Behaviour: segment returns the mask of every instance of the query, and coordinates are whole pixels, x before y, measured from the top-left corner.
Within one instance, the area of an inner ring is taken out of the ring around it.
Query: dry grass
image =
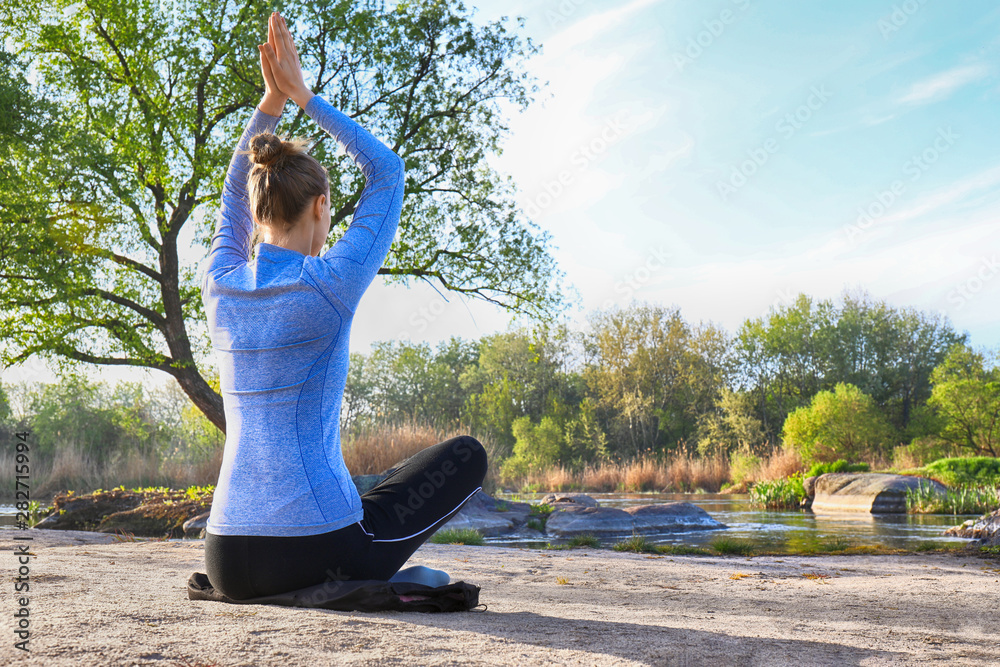
[[[536,489],[542,491],[583,491],[604,492],[621,491],[686,492],[698,490],[717,491],[729,480],[729,461],[721,456],[701,457],[685,446],[662,459],[649,454],[628,462],[608,463],[588,466],[578,473],[559,466],[528,474],[521,478],[500,480],[507,488]]]
[[[725,491],[734,493],[745,493],[753,483],[783,479],[796,472],[801,472],[805,470],[805,465],[799,454],[790,448],[778,447],[763,455],[757,455],[748,451],[738,451],[733,453],[731,467],[733,475],[732,483]]]
[[[210,458],[199,462],[173,461],[166,461],[162,467],[162,474],[173,482],[169,485],[173,488],[186,488],[190,486],[202,486],[213,485],[217,483],[222,463],[224,451],[224,447],[218,447]]]
[[[393,425],[385,424],[363,430],[341,445],[346,466],[352,475],[378,474],[430,446],[446,440],[449,436],[428,425],[416,424]]]
[[[428,447],[462,434],[467,434],[477,438],[486,450],[489,466],[483,489],[492,493],[498,486],[497,465],[503,454],[492,441],[479,435],[460,425],[446,429],[423,423],[407,423],[403,424],[386,424],[364,429],[343,442],[342,450],[346,466],[352,475],[379,474]]]

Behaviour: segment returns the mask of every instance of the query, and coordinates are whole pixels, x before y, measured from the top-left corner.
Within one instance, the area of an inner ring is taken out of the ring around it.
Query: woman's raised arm
[[[227,272],[239,264],[248,262],[250,258],[250,239],[254,223],[248,205],[247,180],[251,165],[246,152],[251,138],[259,132],[274,132],[288,98],[277,86],[262,47],[259,47],[261,69],[265,84],[265,94],[249,121],[237,144],[224,181],[220,213],[212,240],[208,263],[202,285],[203,291],[209,276]],[[275,38],[274,31],[269,22],[268,45],[273,45]]]
[[[305,86],[296,49],[283,18],[275,13],[270,20],[275,37],[274,44],[263,45],[277,86],[288,95],[325,131],[340,143],[365,176],[366,183],[355,209],[350,226],[343,235],[322,257],[329,271],[320,287],[353,311],[385,260],[398,227],[404,192],[404,163],[400,157],[355,121],[331,105],[322,97],[314,94]]]

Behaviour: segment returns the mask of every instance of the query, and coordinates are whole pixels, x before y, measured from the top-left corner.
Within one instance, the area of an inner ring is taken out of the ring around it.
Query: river
[[[601,506],[618,507],[669,502],[689,502],[702,508],[728,528],[724,530],[701,530],[650,537],[650,541],[660,544],[704,546],[720,535],[753,540],[758,543],[781,543],[805,545],[812,542],[833,539],[845,540],[853,544],[869,544],[912,549],[922,542],[966,542],[962,539],[943,536],[942,532],[947,528],[980,515],[924,515],[920,514],[874,515],[861,513],[838,515],[818,515],[803,510],[765,511],[751,506],[748,495],[732,494],[598,493],[589,493]],[[0,529],[14,526],[16,510],[12,504],[2,504],[0,508]],[[537,502],[546,494],[500,494],[495,497],[503,499]],[[541,543],[488,538],[487,542],[493,544],[535,546]]]
[[[829,539],[848,541],[852,544],[869,544],[912,549],[922,542],[967,542],[962,538],[943,536],[943,531],[977,515],[900,514],[896,515],[875,515],[860,513],[833,515],[815,514],[807,510],[762,510],[751,505],[747,494],[587,493],[602,506],[619,507],[670,502],[689,502],[705,510],[715,519],[729,527],[724,530],[699,530],[651,537],[650,541],[659,544],[704,546],[719,536],[750,539],[758,543],[783,543],[803,545]],[[497,494],[498,498],[537,502],[546,494]],[[486,541],[495,544],[515,544],[519,542],[494,538]]]

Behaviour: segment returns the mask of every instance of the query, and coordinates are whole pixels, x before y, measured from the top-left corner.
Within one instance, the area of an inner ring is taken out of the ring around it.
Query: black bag
[[[290,592],[241,600],[234,600],[215,590],[205,573],[194,572],[188,580],[188,598],[194,600],[208,600],[238,604],[268,604],[288,606],[321,608],[342,611],[409,611],[432,612],[467,611],[479,606],[480,587],[462,581],[438,587],[433,587],[416,583],[367,580],[327,582]]]

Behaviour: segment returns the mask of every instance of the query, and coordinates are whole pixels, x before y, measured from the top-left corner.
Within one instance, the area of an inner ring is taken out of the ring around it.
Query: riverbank
[[[974,665],[1000,664],[993,623],[1000,611],[1000,559],[952,553],[883,556],[741,557],[643,555],[591,549],[560,551],[425,544],[409,562],[448,570],[454,578],[480,585],[487,611],[447,614],[366,613],[193,601],[186,596],[186,580],[193,571],[205,572],[203,540],[118,542],[112,534],[34,530],[0,532],[7,550],[14,535],[32,535],[31,654],[13,650],[10,625],[0,655],[4,664],[77,667],[92,665],[269,665],[382,664],[745,665],[880,665],[917,664],[932,660]],[[4,595],[3,618],[13,619],[13,596]]]

